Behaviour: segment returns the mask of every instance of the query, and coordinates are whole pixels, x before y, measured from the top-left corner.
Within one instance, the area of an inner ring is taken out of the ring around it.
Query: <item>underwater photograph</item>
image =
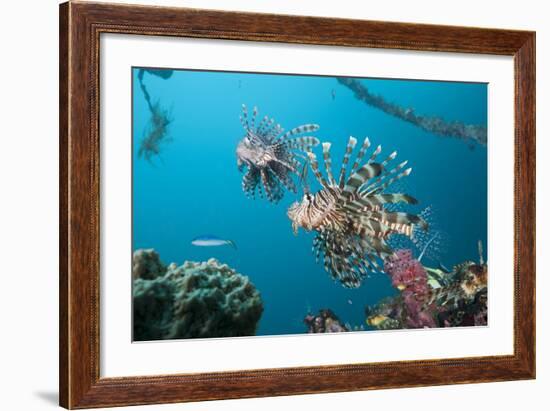
[[[488,83],[214,71],[132,67],[132,319],[133,341],[264,336],[392,330],[425,330],[435,328],[488,326],[487,228],[488,216],[488,156],[487,151]]]

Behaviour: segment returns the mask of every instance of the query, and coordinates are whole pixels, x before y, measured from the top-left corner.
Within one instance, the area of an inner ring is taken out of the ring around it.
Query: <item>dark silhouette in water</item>
[[[172,121],[168,111],[160,106],[160,102],[150,106],[151,110],[151,118],[146,130],[144,138],[141,141],[138,153],[138,156],[143,158],[150,162],[155,155],[160,155],[160,147],[162,143],[171,141],[168,131],[168,127]]]
[[[423,116],[415,114],[413,108],[404,108],[396,104],[386,101],[382,96],[371,93],[366,86],[356,79],[344,77],[337,77],[338,82],[352,90],[357,99],[365,102],[365,103],[381,110],[388,114],[413,124],[427,131],[441,136],[454,137],[464,140],[472,140],[477,142],[482,145],[487,145],[487,128],[480,125],[473,125],[465,124],[459,121],[447,122],[440,117],[432,116]]]
[[[143,81],[145,72],[163,79],[167,79],[171,77],[174,71],[170,70],[140,69],[138,73],[138,80],[142,91],[146,100],[151,116],[149,123],[146,127],[145,135],[141,141],[138,153],[139,158],[143,157],[151,163],[153,156],[160,154],[160,145],[165,142],[170,142],[168,127],[172,121],[169,111],[161,106],[160,102],[152,103],[150,95]]]

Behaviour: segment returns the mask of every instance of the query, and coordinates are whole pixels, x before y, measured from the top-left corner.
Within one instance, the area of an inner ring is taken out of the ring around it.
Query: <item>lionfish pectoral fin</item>
[[[413,197],[407,194],[399,193],[393,193],[391,194],[375,194],[370,196],[366,196],[367,199],[375,199],[377,203],[384,204],[393,204],[402,202],[413,205],[419,202]]]
[[[279,136],[279,140],[284,140],[291,136],[308,132],[313,132],[317,131],[320,127],[316,124],[305,124],[294,128],[290,130],[280,137]]]

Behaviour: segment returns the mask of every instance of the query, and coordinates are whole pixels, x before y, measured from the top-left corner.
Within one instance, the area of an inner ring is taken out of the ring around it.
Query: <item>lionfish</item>
[[[319,130],[319,126],[315,124],[307,124],[296,127],[285,133],[280,124],[275,124],[275,120],[266,116],[256,125],[258,111],[255,106],[249,122],[247,108],[243,103],[241,121],[246,134],[239,143],[236,150],[238,168],[240,172],[247,168],[242,181],[242,188],[247,196],[254,198],[257,190],[262,198],[264,190],[268,200],[275,203],[281,200],[284,195],[285,188],[292,192],[297,193],[297,188],[292,176],[297,175],[300,164],[299,158],[306,160],[305,156],[298,153],[309,151],[313,147],[319,144],[319,140],[314,137],[301,135]]]
[[[417,215],[387,209],[386,205],[399,203],[416,204],[417,200],[410,195],[401,193],[389,194],[383,192],[396,181],[411,174],[411,168],[404,169],[408,161],[402,162],[392,168],[385,168],[398,154],[394,151],[383,162],[375,162],[382,149],[378,146],[365,164],[361,164],[370,145],[369,138],[365,139],[347,178],[347,167],[352,153],[357,143],[355,137],[350,137],[342,163],[338,180],[333,177],[329,142],[322,143],[324,163],[327,179],[321,174],[316,156],[312,151],[308,152],[310,167],[321,186],[320,190],[312,194],[306,182],[304,186],[304,195],[301,201],[292,204],[287,213],[292,223],[293,230],[296,235],[299,228],[317,232],[312,246],[318,262],[323,257],[324,267],[334,280],[339,280],[345,288],[357,288],[370,272],[383,272],[377,260],[383,260],[394,253],[386,241],[392,234],[400,234],[412,238],[413,232],[417,226],[427,231],[428,225],[424,219]]]

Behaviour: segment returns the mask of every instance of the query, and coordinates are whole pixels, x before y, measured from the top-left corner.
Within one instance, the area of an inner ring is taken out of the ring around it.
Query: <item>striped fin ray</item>
[[[250,168],[246,173],[243,178],[242,183],[242,188],[246,195],[250,197],[255,197],[255,192],[259,182],[259,172],[257,168]]]
[[[330,149],[331,143],[325,142],[323,144],[322,142],[323,152],[323,156],[325,168],[327,175],[329,184],[332,185],[336,185],[336,183],[333,176],[332,169],[330,153]]]
[[[409,175],[412,171],[412,168],[408,168],[403,171],[392,178],[386,181],[382,184],[370,192],[373,192],[380,193],[390,186],[398,180]]]
[[[364,215],[360,215],[357,220],[358,225],[357,228],[358,234],[363,238],[375,238],[383,236],[389,229],[389,226],[383,223],[380,219],[372,218],[370,214]]]
[[[272,164],[273,173],[275,176],[286,188],[295,193],[297,192],[297,188],[293,180],[290,176],[288,172],[287,166],[279,163]]]
[[[252,115],[250,123],[250,130],[255,131],[255,125],[256,119],[258,112],[258,110],[256,106],[254,106]]]
[[[342,163],[339,177],[339,181],[338,184],[340,188],[344,188],[345,181],[346,175],[347,165],[349,161],[352,152],[356,145],[357,141],[354,137],[350,136],[350,137],[347,144],[345,154]]]
[[[376,273],[384,272],[383,271],[377,261],[377,255],[371,251],[373,251],[372,247],[367,242],[363,241],[362,242],[361,246],[363,250],[363,255],[362,259],[371,272]]]
[[[264,133],[267,126],[269,122],[269,117],[265,115],[259,124],[256,130],[256,134],[262,136],[264,136]]]
[[[319,125],[315,124],[305,124],[294,128],[290,130],[283,135],[277,138],[280,140],[285,140],[290,137],[299,134],[313,132],[317,131],[319,129]]]
[[[368,254],[370,255],[364,257],[365,261],[367,261],[372,267],[373,272],[377,272],[379,273],[383,272],[383,270],[379,264],[378,264],[376,255],[372,254]]]
[[[309,159],[310,165],[313,172],[319,183],[324,187],[328,187],[328,183],[327,182],[320,172],[318,164],[317,159],[314,153],[310,152],[307,153]]]
[[[270,175],[269,174],[268,169],[261,169],[261,178],[263,185],[265,189],[267,199],[270,201],[276,201],[276,192]]]
[[[349,210],[355,212],[376,211],[382,208],[386,204],[406,203],[407,204],[417,204],[418,202],[415,198],[407,194],[402,193],[382,194],[377,194],[365,195],[360,192],[359,197],[350,202],[346,203],[344,207]]]
[[[372,217],[385,221],[389,224],[390,229],[397,231],[401,231],[401,226],[408,226],[417,225],[421,227],[422,229],[427,230],[428,226],[427,222],[421,217],[417,215],[404,212],[394,212],[380,211],[378,212],[372,212],[370,213]]]
[[[272,142],[272,141],[277,139],[277,136],[283,132],[284,130],[280,124],[276,124],[266,135],[266,139],[268,142]]]
[[[359,152],[352,167],[350,174],[354,174],[357,170],[359,167],[366,152],[370,146],[370,141],[368,137],[367,136],[364,140]]]
[[[262,137],[264,137],[265,140],[268,141],[268,137],[273,131],[276,126],[274,118],[270,118],[266,123],[261,133]]]
[[[370,267],[367,265],[365,259],[361,259],[361,258],[355,255],[348,257],[349,265],[353,267],[358,273],[361,279],[362,279],[368,276],[368,272],[371,271]]]
[[[302,151],[310,151],[311,149],[319,144],[319,140],[315,137],[311,136],[304,136],[292,139],[279,143],[285,145],[289,149],[294,149]]]
[[[368,237],[364,239],[365,243],[368,248],[373,250],[379,257],[383,259],[388,256],[393,254],[393,250],[386,242],[383,238],[375,237]]]
[[[276,174],[271,169],[268,173],[269,176],[270,188],[272,195],[273,201],[275,202],[279,202],[284,196],[284,190],[281,184],[281,181]]]
[[[369,163],[364,165],[360,168],[352,175],[348,179],[344,187],[343,194],[348,197],[355,193],[363,184],[372,178],[379,176],[382,171],[382,166],[377,163]]]
[[[346,201],[342,206],[347,212],[352,213],[357,213],[359,214],[371,211],[380,211],[381,205],[375,200],[371,201],[370,197],[356,197],[351,200]]]
[[[250,129],[248,119],[248,112],[247,108],[245,104],[242,104],[242,116],[240,117],[241,123],[243,126],[243,127],[247,132],[251,130]]]
[[[397,151],[394,151],[380,164],[384,167],[391,161],[395,159],[397,155]]]
[[[372,163],[380,153],[382,150],[382,149],[381,145],[378,145],[374,152],[372,154],[370,158],[369,159],[368,163]]]
[[[379,193],[387,188],[396,181],[403,177],[408,176],[412,170],[412,168],[407,169],[401,173],[400,171],[407,165],[408,161],[403,161],[391,170],[381,174],[381,175],[365,188],[361,190],[362,194],[367,192],[367,195],[377,192]]]
[[[408,204],[418,204],[418,201],[413,197],[407,194],[403,193],[394,193],[390,194],[375,194],[368,196],[368,200],[373,200],[380,204],[394,204],[402,202]]]
[[[365,238],[361,238],[356,247],[357,249],[356,253],[361,256],[361,258],[365,265],[369,270],[371,272],[375,273],[379,272],[383,272],[383,271],[377,261],[378,256],[375,250],[371,244]]]

